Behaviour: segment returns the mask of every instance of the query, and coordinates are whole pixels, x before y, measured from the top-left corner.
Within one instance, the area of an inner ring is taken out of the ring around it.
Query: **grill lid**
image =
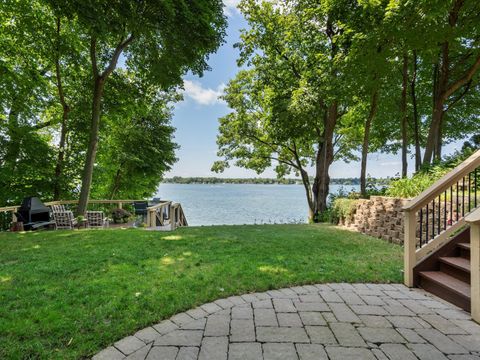
[[[27,212],[27,210],[30,214],[34,214],[48,212],[50,211],[48,207],[44,205],[38,197],[27,197],[23,199],[22,204],[19,211],[23,211]]]

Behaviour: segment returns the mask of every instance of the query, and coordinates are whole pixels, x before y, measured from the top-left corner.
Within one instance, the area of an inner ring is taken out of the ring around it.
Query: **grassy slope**
[[[401,278],[401,247],[362,235],[323,225],[265,225],[253,226],[184,228],[172,233],[161,233],[130,229],[105,231],[99,230],[43,232],[23,234],[0,233],[0,358],[80,358],[90,356],[113,342],[138,330],[177,313],[215,299],[252,291],[261,291],[298,284],[330,282],[399,282]]]

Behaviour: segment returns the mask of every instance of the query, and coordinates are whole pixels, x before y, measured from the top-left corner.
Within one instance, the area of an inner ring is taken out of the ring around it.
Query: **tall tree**
[[[219,155],[225,159],[215,164],[214,169],[222,170],[230,160],[237,159],[236,164],[262,172],[273,160],[277,162],[276,170],[279,177],[294,170],[303,180],[312,221],[318,221],[327,207],[330,180],[329,169],[337,154],[344,154],[345,148],[340,145],[342,122],[348,107],[349,96],[344,93],[345,87],[340,85],[343,80],[344,56],[349,43],[340,36],[345,29],[344,25],[356,2],[346,1],[331,7],[327,1],[316,2],[294,1],[286,3],[279,1],[258,3],[253,0],[241,1],[240,7],[251,28],[242,35],[240,64],[249,64],[252,72],[241,72],[228,86],[226,99],[234,112],[221,119],[220,134],[218,139]],[[313,184],[308,176],[307,166],[310,162],[313,167]]]
[[[169,170],[176,160],[174,151],[177,147],[173,142],[173,133],[175,129],[169,125],[172,114],[172,103],[180,98],[175,91],[166,92],[162,91],[156,86],[145,86],[125,71],[121,74],[114,74],[111,79],[111,85],[105,94],[102,135],[97,156],[97,162],[102,165],[95,171],[92,183],[92,195],[98,198],[112,199],[125,198],[147,198],[152,196],[157,190],[158,185],[164,173]]]
[[[91,122],[78,209],[79,214],[85,212],[90,192],[93,172],[97,150],[102,111],[102,101],[107,81],[117,67],[119,60],[123,55],[125,67],[134,70],[142,80],[157,83],[167,88],[180,84],[182,75],[188,71],[199,74],[208,68],[206,61],[208,54],[216,50],[222,41],[225,27],[225,18],[223,14],[223,5],[220,0],[182,1],[167,1],[153,0],[140,2],[136,1],[124,1],[117,3],[106,1],[68,1],[50,0],[50,4],[56,13],[65,18],[76,18],[81,27],[78,37],[89,42],[92,85],[91,112]]]
[[[441,4],[436,3],[436,11],[431,21],[435,23],[430,27],[437,30],[433,35],[432,43],[435,47],[431,48],[431,51],[438,54],[434,62],[433,69],[432,113],[423,161],[424,164],[429,164],[434,160],[440,160],[444,135],[445,119],[447,112],[453,108],[472,88],[472,82],[480,69],[480,34],[478,5],[473,1],[456,0],[445,2]],[[419,5],[423,11],[426,7],[431,5],[428,0]]]
[[[422,165],[421,150],[421,134],[419,113],[418,109],[417,90],[417,74],[418,62],[417,51],[413,48],[412,55],[412,65],[413,63],[412,75],[410,83],[410,91],[411,101],[413,109],[412,120],[413,118],[413,132],[414,136],[415,156],[415,171],[419,171]]]
[[[34,191],[50,196],[52,177],[52,168],[50,164],[52,152],[48,145],[51,138],[49,134],[38,132],[44,120],[43,113],[50,110],[52,98],[52,85],[48,78],[50,66],[43,47],[36,44],[45,44],[49,37],[40,32],[43,23],[48,27],[52,19],[51,14],[45,11],[44,7],[35,2],[18,1],[1,3],[0,9],[0,85],[0,153],[0,202],[6,203],[17,202]]]
[[[379,90],[375,89],[372,95],[370,104],[370,108],[365,122],[363,139],[362,146],[361,162],[360,181],[360,192],[363,197],[367,197],[367,186],[366,182],[367,166],[367,159],[369,151],[370,137],[372,123],[377,113],[378,105]]]

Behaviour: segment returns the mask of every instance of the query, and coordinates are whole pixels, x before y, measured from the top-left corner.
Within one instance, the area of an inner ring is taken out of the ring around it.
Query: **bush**
[[[450,167],[435,166],[423,172],[419,172],[410,178],[399,179],[392,181],[385,195],[397,198],[412,198],[418,195],[432,185],[436,181],[449,171],[451,170]]]
[[[480,136],[476,135],[469,140],[471,141],[465,143],[461,151],[457,151],[450,155],[445,157],[442,161],[423,169],[410,178],[398,179],[391,182],[386,192],[387,197],[388,196],[399,198],[412,198],[418,195],[432,185],[436,181],[464,161],[477,150]]]
[[[333,201],[331,208],[331,223],[338,223],[342,219],[350,219],[353,215],[355,211],[357,203],[357,199],[342,198],[338,198]]]
[[[122,223],[127,223],[129,218],[132,216],[131,213],[125,210],[120,208],[117,208],[112,211],[112,217],[114,222],[117,223],[124,222]]]

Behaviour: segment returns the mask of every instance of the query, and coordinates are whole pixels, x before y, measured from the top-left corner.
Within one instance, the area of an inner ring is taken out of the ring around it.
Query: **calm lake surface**
[[[308,211],[304,188],[300,185],[268,185],[246,184],[160,184],[157,195],[162,199],[166,199],[181,203],[190,226],[205,225],[225,225],[305,222],[307,221]],[[337,193],[342,187],[345,191],[358,190],[359,186],[349,186],[333,185],[329,187],[331,193]]]

